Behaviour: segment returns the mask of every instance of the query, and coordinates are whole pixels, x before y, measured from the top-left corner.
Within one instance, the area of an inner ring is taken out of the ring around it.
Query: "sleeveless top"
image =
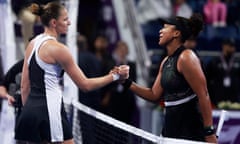
[[[61,117],[62,100],[63,94],[61,82],[63,78],[63,70],[59,64],[49,64],[40,59],[39,54],[39,50],[41,46],[45,41],[50,40],[56,40],[54,37],[42,34],[39,34],[35,39],[34,47],[28,60],[29,75],[30,83],[30,93],[28,97],[27,101],[24,107],[29,107],[27,108],[36,107],[47,107],[48,111],[51,132],[51,136],[53,140],[63,140],[63,132],[62,130],[63,128],[61,120],[62,115]]]
[[[54,37],[42,34],[36,37],[33,49],[29,58],[28,57],[29,75],[31,88],[31,92],[33,92],[32,90],[40,92],[37,94],[43,94],[44,91],[50,91],[54,92],[59,94],[59,96],[62,96],[62,87],[60,84],[63,78],[63,70],[59,64],[49,64],[40,59],[38,54],[39,50],[39,49],[44,42],[48,40],[56,40]]]
[[[162,73],[161,84],[164,90],[163,97],[164,95],[165,105],[168,106],[168,103],[172,103],[170,102],[174,103],[169,105],[169,106],[181,104],[187,102],[196,96],[188,83],[185,79],[183,75],[177,70],[177,64],[180,54],[186,49],[182,46],[176,50],[173,54],[174,55],[169,56],[163,65],[162,69]]]

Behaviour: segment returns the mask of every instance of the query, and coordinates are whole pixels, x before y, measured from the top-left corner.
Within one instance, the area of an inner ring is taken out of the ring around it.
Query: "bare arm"
[[[186,49],[180,57],[178,64],[179,71],[183,74],[185,78],[190,85],[193,90],[196,94],[198,96],[200,109],[203,117],[204,122],[204,126],[209,126],[213,124],[212,121],[212,111],[210,103],[210,101],[207,88],[206,80],[203,72],[201,68],[200,62],[196,55],[191,51]]]
[[[212,110],[209,96],[207,88],[206,80],[200,64],[200,62],[196,55],[190,50],[185,50],[180,56],[177,66],[179,71],[183,74],[185,78],[190,85],[191,87],[198,97],[199,103],[199,107],[203,118],[203,122],[205,127],[208,127],[213,125],[212,114]],[[216,142],[216,137],[212,135],[207,137],[209,137],[210,138],[211,139],[206,141],[210,142]]]
[[[27,62],[33,48],[33,46],[32,41],[28,46],[25,52],[25,56],[24,61],[22,72],[21,83],[21,94],[23,106],[25,104],[28,96],[30,92],[30,84],[29,75],[28,64]]]
[[[80,68],[79,67],[74,61],[68,49],[68,48],[61,44],[57,44],[58,48],[56,48],[55,52],[52,53],[53,58],[55,59],[57,63],[59,63],[71,78],[75,83],[78,87],[84,91],[90,91],[104,86],[112,82],[113,81],[113,77],[112,74],[109,74],[101,77],[95,78],[87,78]]]
[[[166,60],[166,58],[165,58],[162,63],[159,69],[159,72],[152,87],[153,88],[148,88],[140,86],[133,82],[130,87],[131,90],[139,96],[147,100],[154,101],[158,100],[161,96],[163,92],[163,88],[162,88],[160,83],[162,72],[162,66],[163,64]]]

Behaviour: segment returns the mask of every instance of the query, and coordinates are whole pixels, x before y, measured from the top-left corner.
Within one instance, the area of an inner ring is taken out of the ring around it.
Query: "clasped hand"
[[[129,78],[129,73],[130,67],[127,65],[119,65],[121,66],[116,66],[109,72],[111,73],[118,74],[120,76],[119,79],[121,81],[122,81]]]

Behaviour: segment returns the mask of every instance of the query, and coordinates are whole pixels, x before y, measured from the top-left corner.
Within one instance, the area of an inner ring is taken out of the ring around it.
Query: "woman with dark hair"
[[[166,137],[193,140],[198,141],[204,141],[216,143],[217,141],[213,127],[211,107],[205,77],[198,58],[194,52],[190,49],[186,49],[183,45],[185,41],[191,37],[196,37],[203,27],[203,21],[201,15],[195,14],[189,19],[178,17],[166,20],[161,20],[161,23],[165,25],[163,27],[159,32],[159,45],[167,47],[167,55],[162,62],[160,66],[159,72],[152,88],[147,88],[140,86],[128,79],[122,84],[126,87],[128,87],[139,96],[150,101],[156,101],[162,98],[164,99],[165,109],[165,122],[163,127],[162,135]]]
[[[118,79],[122,80],[128,77],[128,69],[117,69],[104,76],[96,78],[87,78],[82,71],[74,61],[68,48],[63,44],[58,41],[58,36],[61,34],[66,34],[70,23],[66,8],[59,3],[55,2],[51,2],[45,5],[31,4],[31,12],[39,16],[44,26],[44,32],[31,40],[26,49],[22,73],[21,88],[21,92],[23,107],[22,111],[16,122],[15,137],[19,142],[40,143],[59,143],[70,144],[74,143],[70,126],[64,110],[62,98],[63,93],[61,83],[63,76],[63,72],[65,71],[75,83],[80,88],[84,91],[90,91],[104,86]]]

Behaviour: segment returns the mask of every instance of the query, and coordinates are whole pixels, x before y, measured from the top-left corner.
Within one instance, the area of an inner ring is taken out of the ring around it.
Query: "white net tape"
[[[91,141],[98,144],[107,144],[105,143],[114,144],[168,144],[204,144],[204,142],[198,142],[186,140],[178,139],[166,138],[161,136],[157,136],[143,130],[124,123],[110,117],[106,115],[96,111],[76,101],[73,101],[73,112],[74,110],[73,119],[73,131],[74,139],[76,144],[83,144],[87,143],[91,144],[90,140]],[[88,125],[88,127],[84,129],[85,125]],[[88,131],[87,135],[84,131]],[[85,135],[88,138],[84,138]],[[83,141],[85,140],[89,142],[87,142]],[[89,118],[84,118],[84,117],[88,117]],[[90,122],[90,127],[89,125]]]

